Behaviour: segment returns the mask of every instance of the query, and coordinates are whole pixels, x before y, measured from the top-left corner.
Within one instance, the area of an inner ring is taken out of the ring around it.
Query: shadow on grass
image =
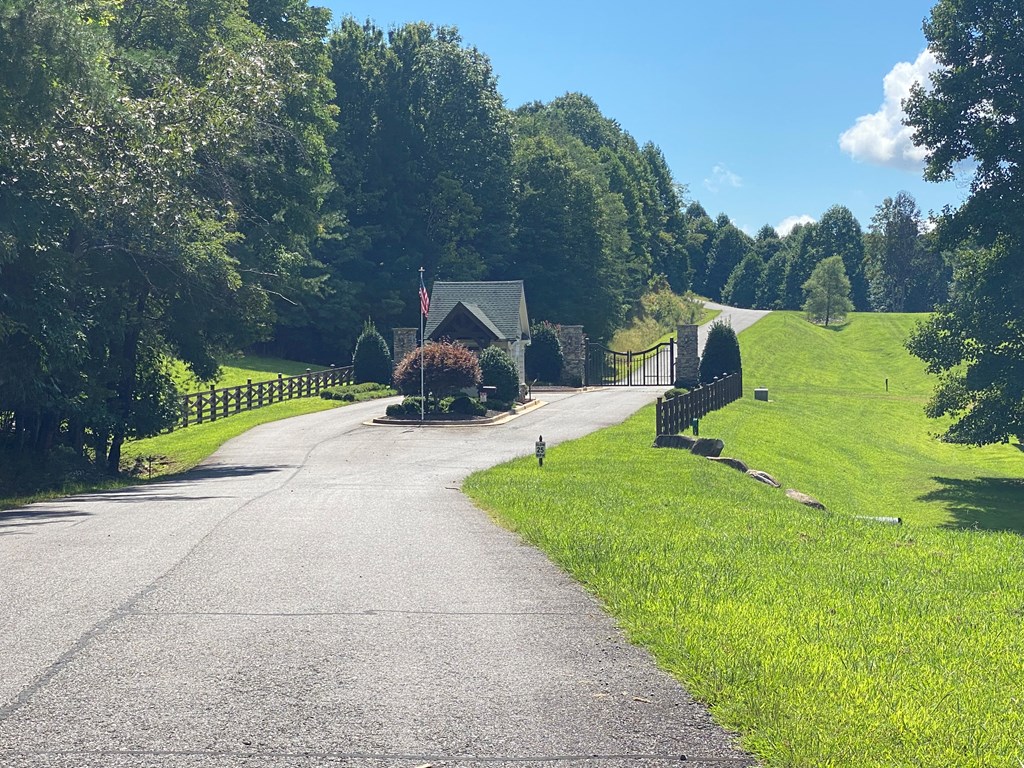
[[[963,479],[936,477],[931,478],[941,486],[919,498],[923,501],[943,503],[955,519],[947,526],[953,528],[1013,532],[1024,536],[1024,479],[1000,478],[987,478]]]

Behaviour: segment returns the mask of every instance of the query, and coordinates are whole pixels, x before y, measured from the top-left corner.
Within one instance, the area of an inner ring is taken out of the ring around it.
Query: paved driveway
[[[751,762],[670,677],[657,670],[647,653],[628,644],[596,602],[538,552],[491,522],[457,491],[467,473],[531,451],[538,434],[553,444],[620,421],[656,396],[659,390],[610,389],[548,397],[550,404],[503,426],[442,429],[365,426],[363,422],[383,409],[382,403],[369,403],[265,425],[231,442],[188,478],[26,507],[0,516],[0,766],[382,766],[462,765],[661,766],[685,756],[699,766],[747,765]]]

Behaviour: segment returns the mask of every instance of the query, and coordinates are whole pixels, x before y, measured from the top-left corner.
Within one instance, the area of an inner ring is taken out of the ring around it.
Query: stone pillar
[[[408,352],[418,347],[417,340],[419,328],[393,328],[393,360],[396,367]]]
[[[698,327],[697,325],[682,325],[677,328],[675,386],[693,388],[699,385]]]
[[[587,341],[582,325],[558,325],[555,330],[560,343],[563,356],[563,364],[561,384],[576,387],[582,386],[585,382],[585,371],[587,348]]]

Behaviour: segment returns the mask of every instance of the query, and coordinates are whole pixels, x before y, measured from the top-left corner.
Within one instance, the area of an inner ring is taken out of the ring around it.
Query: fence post
[[[284,389],[283,374],[279,373],[277,381],[278,387],[278,402],[282,401],[284,398]],[[291,382],[289,380],[289,391],[291,387]]]
[[[181,415],[182,427],[186,427],[189,426],[189,399],[187,394],[181,400],[182,407],[181,411],[182,411]]]
[[[210,385],[208,405],[210,410],[210,421],[215,421],[217,417],[216,410],[216,390],[215,385]]]
[[[656,437],[663,434],[663,414],[662,410],[663,406],[663,398],[658,396],[656,404]]]

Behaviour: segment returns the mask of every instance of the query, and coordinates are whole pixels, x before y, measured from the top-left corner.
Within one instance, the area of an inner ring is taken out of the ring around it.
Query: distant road
[[[705,306],[710,309],[721,310],[721,314],[717,316],[716,320],[721,320],[728,323],[738,333],[754,324],[758,320],[771,313],[767,310],[756,310],[731,307],[711,302],[705,302]],[[698,328],[698,345],[699,351],[702,355],[710,324],[710,323],[706,323]]]
[[[444,429],[366,426],[385,406],[376,401],[263,425],[232,441],[187,477],[111,492],[84,495],[0,513],[0,765],[93,768],[148,766],[303,768],[337,765],[371,768],[455,765],[664,766],[684,755],[702,768],[753,763],[672,678],[657,669],[648,653],[630,645],[596,601],[539,552],[496,525],[457,490],[468,473],[531,452],[539,434],[551,445],[622,421],[663,391],[657,388],[611,388],[546,396],[550,403],[503,426]],[[737,310],[732,327],[754,320]]]

